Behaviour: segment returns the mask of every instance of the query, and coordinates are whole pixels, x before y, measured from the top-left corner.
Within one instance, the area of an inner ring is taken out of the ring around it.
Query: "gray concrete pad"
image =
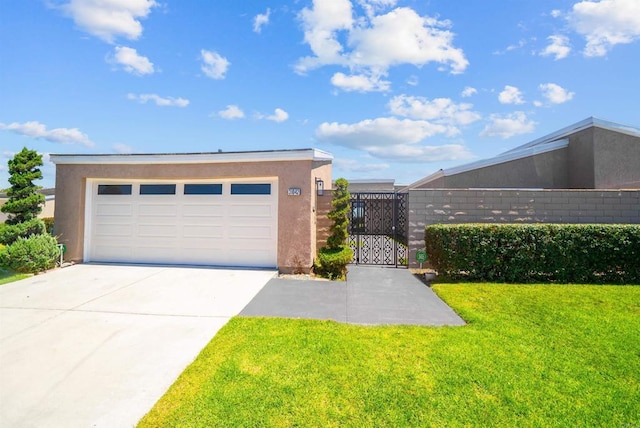
[[[453,326],[466,325],[463,320],[427,286],[415,277],[407,269],[385,268],[374,266],[351,265],[345,282],[334,282],[307,280],[272,279],[239,314],[243,316],[252,316],[324,319],[355,324],[378,325],[399,324],[437,326],[449,325]]]
[[[96,265],[78,265],[0,286],[0,427],[120,427],[133,426],[155,403],[222,326],[242,309],[274,275],[276,271],[212,269],[181,267]]]

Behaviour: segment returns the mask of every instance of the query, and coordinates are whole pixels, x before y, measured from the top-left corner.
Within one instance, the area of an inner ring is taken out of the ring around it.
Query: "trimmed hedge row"
[[[640,225],[619,225],[521,224],[452,224],[427,226],[425,232],[426,251],[431,265],[439,274],[452,279],[519,283],[534,282],[640,284]]]

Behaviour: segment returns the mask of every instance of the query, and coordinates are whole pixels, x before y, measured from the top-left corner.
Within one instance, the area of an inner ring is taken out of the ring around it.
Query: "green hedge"
[[[452,279],[503,282],[615,283],[640,284],[640,225],[625,225],[511,224],[459,224],[455,225],[427,225],[425,232],[426,251],[431,265],[439,274]]]

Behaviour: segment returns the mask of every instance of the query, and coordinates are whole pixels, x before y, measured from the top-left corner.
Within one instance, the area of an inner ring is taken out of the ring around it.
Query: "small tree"
[[[25,148],[18,153],[8,163],[10,176],[8,181],[11,185],[7,192],[10,199],[1,207],[1,211],[8,214],[6,225],[0,232],[0,244],[7,245],[0,258],[1,263],[17,271],[35,273],[55,266],[55,262],[58,254],[55,238],[47,235],[44,222],[37,217],[40,213],[45,200],[45,196],[37,192],[41,188],[35,185],[34,181],[42,178],[42,173],[39,167],[43,165],[42,158],[36,151]]]
[[[333,279],[343,279],[346,275],[346,267],[353,259],[353,250],[347,245],[348,233],[348,227],[349,221],[348,216],[350,204],[350,195],[348,191],[348,181],[343,178],[336,180],[333,192],[332,206],[333,210],[328,213],[328,218],[334,221],[330,228],[332,233],[327,240],[327,245],[319,250],[317,259],[314,264],[314,269],[319,275]]]
[[[12,186],[7,190],[8,201],[1,207],[1,211],[8,214],[8,219],[4,222],[9,225],[14,225],[27,222],[36,218],[41,212],[45,199],[44,195],[37,192],[41,187],[34,185],[34,180],[42,179],[42,173],[39,167],[43,165],[42,156],[33,150],[29,150],[25,147],[22,151],[16,154],[8,163],[10,177],[9,182]]]
[[[343,178],[336,180],[334,186],[332,204],[333,210],[328,213],[328,218],[334,222],[330,228],[331,234],[327,240],[327,247],[331,249],[337,249],[346,246],[348,237],[348,227],[349,221],[348,216],[350,204],[350,195],[348,189],[348,181]]]

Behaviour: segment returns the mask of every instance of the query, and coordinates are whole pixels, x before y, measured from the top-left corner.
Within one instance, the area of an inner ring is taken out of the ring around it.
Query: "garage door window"
[[[255,183],[243,183],[241,184],[231,184],[231,195],[271,195],[271,184]]]
[[[98,185],[98,195],[132,195],[132,185]]]
[[[222,184],[184,184],[184,195],[222,195]]]
[[[176,195],[176,184],[140,184],[140,195]]]

